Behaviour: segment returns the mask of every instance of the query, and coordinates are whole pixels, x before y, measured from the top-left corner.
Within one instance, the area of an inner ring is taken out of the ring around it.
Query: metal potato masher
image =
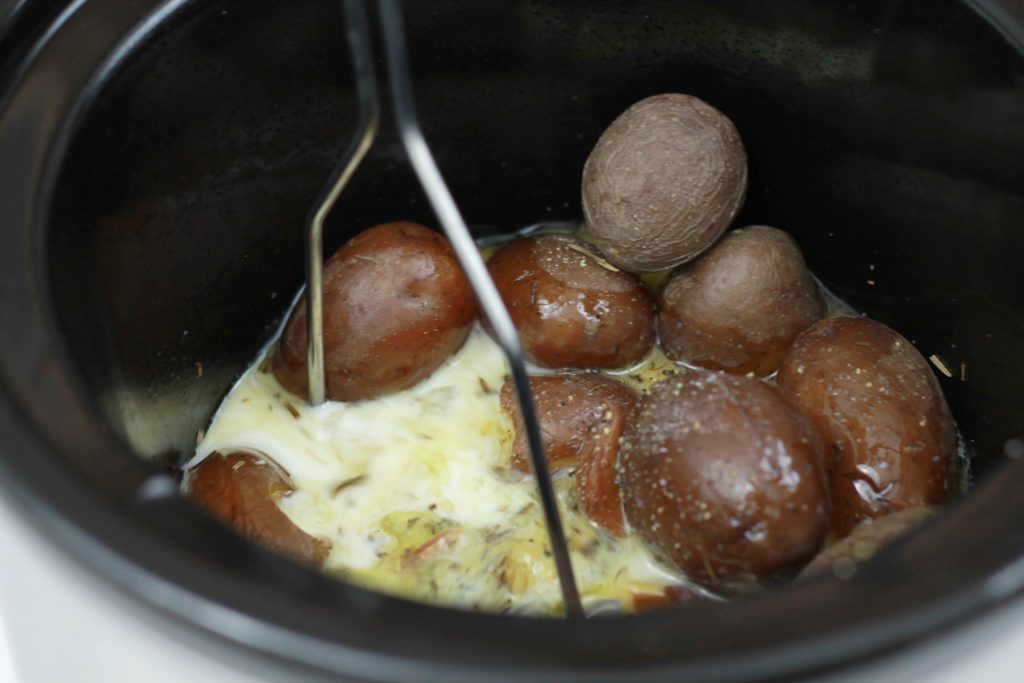
[[[383,55],[387,68],[387,80],[400,136],[416,176],[460,262],[497,341],[507,358],[527,436],[531,459],[567,617],[583,616],[579,593],[574,579],[568,547],[541,439],[538,417],[527,373],[522,347],[511,319],[488,273],[478,250],[434,160],[417,118],[408,61],[407,48],[399,0],[378,0],[374,4],[378,11],[383,38]],[[308,371],[310,401],[314,406],[325,401],[322,275],[323,266],[322,235],[325,218],[376,140],[381,118],[375,60],[375,49],[365,0],[344,0],[348,43],[351,54],[357,104],[356,133],[339,164],[307,217],[306,290],[308,317]]]

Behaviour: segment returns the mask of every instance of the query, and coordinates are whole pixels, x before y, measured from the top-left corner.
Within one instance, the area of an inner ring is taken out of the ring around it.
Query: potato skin
[[[377,225],[355,236],[325,262],[323,283],[325,369],[327,398],[339,401],[365,400],[410,388],[431,374],[465,342],[476,314],[476,299],[447,239],[424,226],[404,221]],[[274,374],[285,389],[304,397],[308,396],[306,301],[301,300],[288,320],[273,363]]]
[[[621,501],[616,480],[619,439],[638,398],[632,389],[612,379],[596,374],[531,377],[545,452],[551,469],[576,466],[577,493],[581,507],[590,520],[613,535],[620,536],[624,533]],[[513,419],[515,430],[512,459],[512,466],[523,472],[531,472],[527,444],[512,383],[507,380],[500,391],[502,407]]]
[[[520,335],[526,355],[533,363],[549,368],[621,368],[639,362],[654,344],[654,304],[638,278],[602,263],[593,246],[573,236],[551,234],[517,239],[498,250],[487,263],[489,271]]]
[[[659,336],[668,356],[710,369],[763,376],[774,372],[797,335],[825,315],[826,308],[795,241],[783,231],[767,226],[752,226],[732,232],[696,260],[682,266],[666,280],[657,298]]]
[[[279,508],[276,501],[280,496],[289,494],[293,489],[285,474],[268,458],[248,452],[232,452],[227,454],[212,453],[186,475],[185,491],[190,498],[242,534],[278,553],[310,566],[320,567],[329,549],[329,544],[309,535],[296,526]]]
[[[745,198],[747,183],[747,159],[740,137],[731,121],[717,109],[696,97],[672,93],[653,96],[632,105],[604,131],[585,163],[582,181],[582,201],[585,221],[595,241],[611,262],[631,272],[647,272],[671,268],[695,257],[715,241],[735,217]]]
[[[849,535],[820,552],[799,574],[800,579],[833,573],[841,576],[855,572],[856,566],[871,559],[881,549],[913,531],[937,513],[937,509],[930,507],[915,507],[906,509],[872,520],[864,520]]]
[[[836,317],[819,322],[799,335],[780,366],[777,383],[781,391],[793,400],[815,426],[825,445],[833,505],[831,528],[837,536],[844,536],[862,521],[910,507],[942,504],[954,494],[958,483],[957,444],[952,418],[938,382],[925,360],[910,342],[883,324],[866,318]]]
[[[683,584],[667,585],[663,592],[659,594],[632,592],[633,611],[638,614],[662,611],[669,609],[710,601],[708,597],[695,589]]]
[[[697,369],[656,383],[639,403],[620,443],[620,484],[625,514],[631,528],[654,550],[669,558],[692,580],[708,588],[726,593],[746,591],[767,580],[784,576],[810,559],[818,550],[826,534],[829,516],[828,488],[821,443],[809,422],[774,387],[755,379]]]

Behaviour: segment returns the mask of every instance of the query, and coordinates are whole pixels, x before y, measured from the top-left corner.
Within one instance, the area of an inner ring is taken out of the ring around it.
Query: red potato
[[[735,217],[745,198],[747,183],[747,158],[736,128],[724,114],[699,98],[681,94],[660,94],[633,104],[604,131],[585,163],[582,180],[582,202],[585,221],[594,240],[612,263],[631,272],[650,272],[670,268],[696,257],[718,238]]]
[[[727,593],[749,590],[761,582],[786,575],[801,566],[818,551],[828,528],[829,498],[821,442],[808,421],[774,387],[755,379],[697,369],[659,382],[641,399],[621,440],[619,463],[622,501],[629,527],[654,550],[675,563],[690,579],[710,589]]]
[[[659,336],[668,356],[710,369],[763,376],[774,372],[797,335],[825,315],[826,308],[795,241],[784,232],[767,226],[752,226],[731,232],[698,259],[681,267],[670,276],[661,289],[657,300]]]
[[[329,544],[314,538],[297,527],[278,507],[277,500],[293,491],[293,487],[284,473],[271,461],[263,456],[245,452],[233,452],[227,454],[213,453],[187,473],[185,490],[190,498],[239,532],[274,551],[304,564],[320,567],[329,550]]]
[[[594,247],[575,237],[553,234],[518,239],[499,249],[488,262],[489,271],[520,335],[527,357],[536,364],[552,368],[621,368],[634,364],[643,358],[654,344],[654,306],[641,282],[637,278],[610,265],[596,253]]]
[[[847,536],[819,553],[801,572],[800,578],[806,578],[830,573],[840,578],[849,578],[856,572],[857,566],[869,560],[883,548],[909,534],[937,513],[937,509],[929,507],[916,507],[902,510],[876,519],[863,521]]]
[[[540,424],[542,441],[551,470],[576,466],[576,483],[580,506],[589,519],[613,535],[621,536],[624,532],[620,495],[616,481],[619,438],[638,397],[633,391],[619,382],[597,374],[541,376],[531,378]],[[528,449],[512,384],[508,380],[501,389],[502,407],[513,417],[515,432],[512,460],[513,466],[523,472],[530,472]]]
[[[710,601],[708,597],[695,589],[683,584],[668,585],[661,594],[632,592],[633,602],[633,612],[638,613],[644,613],[655,612],[697,603]]]
[[[867,318],[839,317],[823,320],[799,335],[781,365],[776,384],[813,423],[825,443],[833,504],[831,530],[842,538],[863,520],[880,517],[904,508],[941,504],[952,498],[958,483],[957,444],[952,417],[937,381],[928,364],[911,343],[887,326]]]
[[[476,299],[447,239],[422,225],[397,221],[372,227],[351,239],[325,263],[323,286],[325,374],[327,398],[339,401],[364,400],[410,388],[427,377],[464,344],[476,315]],[[289,318],[274,360],[273,370],[278,380],[288,391],[308,397],[306,304],[302,300]]]

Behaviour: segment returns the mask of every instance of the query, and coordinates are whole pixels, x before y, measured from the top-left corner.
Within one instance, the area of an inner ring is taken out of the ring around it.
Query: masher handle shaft
[[[540,427],[520,340],[510,316],[487,270],[479,251],[435,162],[418,121],[409,70],[407,48],[398,0],[379,0],[390,88],[396,119],[404,145],[418,179],[472,286],[482,310],[507,358],[520,407],[522,419],[528,438],[529,450],[567,615],[584,616],[573,573],[570,554],[541,438]]]
[[[380,119],[380,107],[369,23],[364,0],[344,0],[347,29],[346,34],[351,56],[357,100],[357,122],[356,133],[345,152],[343,159],[322,191],[307,218],[306,291],[307,313],[307,366],[310,404],[318,405],[326,401],[325,378],[323,315],[323,259],[322,236],[325,219],[355,172],[376,140]]]

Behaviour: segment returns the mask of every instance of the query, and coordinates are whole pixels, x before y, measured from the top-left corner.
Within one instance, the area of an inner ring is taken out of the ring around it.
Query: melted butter
[[[409,390],[369,401],[347,403],[329,402],[314,408],[284,391],[270,372],[261,372],[261,357],[229,393],[200,444],[190,467],[214,451],[258,450],[282,466],[290,475],[296,491],[281,500],[281,509],[303,530],[332,544],[324,571],[369,588],[422,601],[486,610],[552,614],[560,612],[561,599],[534,481],[511,469],[512,423],[500,406],[498,391],[507,373],[504,355],[488,335],[476,328],[462,349],[428,379]],[[585,606],[614,601],[631,610],[633,593],[656,593],[684,579],[660,563],[636,538],[615,539],[594,528],[576,507],[574,477],[565,475],[556,480],[576,577]],[[641,389],[677,367],[656,350],[637,367],[618,373],[623,381]]]
[[[651,351],[634,367],[622,370],[607,371],[604,373],[644,393],[652,384],[685,370],[688,366],[683,363],[678,363],[668,358],[661,348],[661,344],[655,344]]]

